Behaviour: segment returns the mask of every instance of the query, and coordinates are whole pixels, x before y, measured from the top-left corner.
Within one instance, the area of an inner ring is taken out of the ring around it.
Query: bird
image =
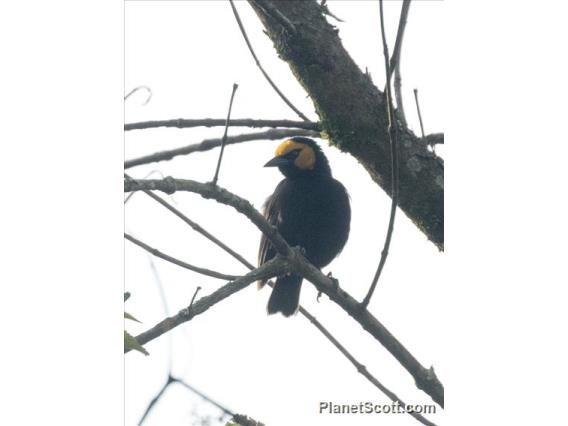
[[[275,157],[266,163],[264,167],[277,167],[285,177],[276,187],[272,195],[268,197],[263,207],[263,213],[268,222],[276,228],[289,245],[293,247],[300,246],[303,250],[304,256],[315,266],[320,269],[328,265],[343,249],[348,239],[350,228],[351,210],[348,192],[342,183],[333,178],[331,168],[328,160],[319,146],[314,140],[304,137],[293,137],[280,143],[276,149]],[[278,276],[268,302],[267,309],[268,314],[280,313],[289,318],[298,311],[302,277],[294,273]],[[277,252],[263,233],[260,243],[258,261],[260,266],[276,256]],[[259,289],[265,285],[267,280],[257,282]]]

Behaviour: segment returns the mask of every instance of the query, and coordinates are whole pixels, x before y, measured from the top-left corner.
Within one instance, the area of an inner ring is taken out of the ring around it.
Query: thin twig
[[[162,127],[176,128],[211,127],[224,126],[226,123],[226,119],[215,119],[211,118],[199,119],[180,119],[159,120],[129,123],[124,124],[124,131],[137,130]],[[321,127],[319,123],[308,121],[280,120],[254,119],[231,119],[231,127],[269,128],[296,128],[308,130],[320,131]]]
[[[403,40],[407,19],[409,9],[411,0],[403,0],[401,8],[401,13],[399,19],[398,29],[392,56],[390,60],[390,75],[392,78],[392,74],[399,66]]]
[[[178,383],[194,393],[198,395],[206,401],[215,406],[225,414],[229,416],[234,416],[235,414],[230,410],[221,404],[211,398],[192,386],[180,379],[176,378],[172,378],[172,382]]]
[[[132,236],[124,233],[124,238],[139,246],[153,255],[176,265],[200,274],[208,276],[214,278],[226,280],[233,280],[239,277],[238,276],[225,274],[192,265],[165,254],[154,248],[146,244]]]
[[[125,169],[132,167],[150,163],[170,160],[177,156],[190,154],[196,152],[203,152],[221,146],[222,142],[222,138],[214,138],[212,139],[206,139],[201,142],[196,144],[192,144],[179,148],[157,152],[153,154],[125,161],[124,166]],[[319,132],[309,130],[293,129],[273,129],[262,132],[250,133],[227,137],[226,144],[227,145],[256,140],[275,140],[295,136],[321,137]]]
[[[357,360],[314,316],[300,306],[300,312],[336,347],[355,367],[360,374],[361,374],[389,398],[394,402],[398,402],[405,410],[406,404],[395,393],[391,391],[372,375],[369,372],[366,367]],[[409,414],[425,425],[432,426],[437,426],[419,414],[411,411]]]
[[[418,89],[415,88],[414,90],[413,88],[415,100],[418,116],[421,130],[422,138],[425,138],[425,134],[423,124],[418,98]]]
[[[410,0],[404,0],[402,4],[396,40],[390,63],[390,70],[391,76],[394,70],[394,88],[397,107],[398,116],[404,128],[408,128],[404,110],[402,93],[401,88],[401,71],[400,60],[405,27],[406,27],[407,17],[410,5]]]
[[[138,424],[139,426],[143,425],[143,424],[151,410],[160,399],[169,386],[173,381],[173,377],[169,376],[166,382],[153,399],[151,400],[146,409]]]
[[[233,86],[226,120],[224,132],[221,142],[221,149],[219,154],[218,161],[216,168],[215,174],[212,181],[212,184],[215,185],[217,184],[221,163],[227,138],[228,129],[230,125],[230,117],[235,93],[238,87],[238,84],[234,83]]]
[[[148,95],[146,99],[142,104],[142,105],[146,105],[151,100],[152,96],[152,91],[149,87],[145,86],[137,86],[124,96],[124,100],[126,100],[132,95],[136,92],[143,89],[147,91]]]
[[[211,398],[200,391],[179,378],[173,377],[170,371],[166,382],[153,399],[151,400],[139,422],[139,426],[143,424],[147,417],[150,412],[155,405],[162,397],[169,386],[174,383],[177,383],[196,394],[202,398],[222,411],[224,415],[232,416],[236,415],[232,411],[228,409],[224,406]]]
[[[125,180],[124,185],[125,192],[143,190],[158,190],[169,194],[179,191],[187,191],[197,193],[204,197],[232,207],[250,220],[263,232],[274,247],[276,251],[286,259],[285,264],[314,284],[318,290],[324,293],[362,326],[369,333],[388,350],[413,377],[417,387],[431,396],[433,400],[443,407],[444,390],[433,369],[426,369],[418,361],[367,309],[362,309],[361,304],[341,288],[332,280],[306,260],[299,250],[291,248],[281,236],[249,202],[221,188],[189,180],[167,178],[162,180]],[[137,339],[142,345],[144,340]]]
[[[389,134],[391,153],[391,198],[392,198],[388,229],[379,264],[368,292],[361,304],[362,309],[367,307],[374,292],[387,258],[394,227],[394,222],[398,197],[398,145],[397,141],[398,137],[398,127],[394,117],[394,112],[391,93],[391,75],[389,67],[389,55],[384,26],[383,1],[379,0],[381,33],[382,37],[385,68],[385,73],[387,80],[385,93],[387,98],[388,136]]]
[[[201,288],[202,287],[198,286],[195,291],[192,297],[189,307],[190,310],[192,306],[198,293],[201,289]]]
[[[150,191],[146,190],[143,190],[144,193],[159,203],[180,218],[194,230],[199,233],[222,249],[250,269],[254,269],[254,266],[251,264],[239,254],[225,244],[198,224],[190,219],[180,211],[163,199]],[[129,175],[124,175],[128,179],[132,179]]]
[[[246,31],[235,6],[233,0],[229,0],[232,10],[241,32],[249,50],[252,55],[257,66],[260,70],[263,75],[271,86],[285,103],[303,120],[307,122],[310,120],[291,103],[291,102],[281,91],[272,80],[262,66],[248,38]]]

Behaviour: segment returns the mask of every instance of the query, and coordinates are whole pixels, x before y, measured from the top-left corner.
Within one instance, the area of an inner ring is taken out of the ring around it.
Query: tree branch
[[[240,262],[249,268],[249,270],[255,269],[253,265],[251,264],[239,254],[230,248],[198,224],[190,219],[185,215],[169,203],[150,191],[146,190],[141,190],[147,195],[169,210],[181,219],[193,229],[215,244]],[[126,179],[132,179],[131,177],[125,174]]]
[[[399,402],[402,407],[406,409],[406,405],[395,393],[391,391],[372,375],[369,372],[366,367],[357,360],[314,316],[300,306],[300,312],[336,347],[355,367],[360,374],[361,374],[370,382],[394,402]],[[414,412],[409,412],[410,415],[422,423],[429,426],[437,426],[419,414]]]
[[[260,8],[258,0],[249,0],[271,39],[279,56],[288,63],[294,75],[302,85],[313,102],[323,130],[329,137],[332,144],[354,156],[366,169],[374,181],[390,195],[392,186],[388,136],[388,119],[385,109],[385,96],[358,67],[343,47],[336,28],[329,24],[315,1],[293,1],[281,0],[263,1],[261,6],[268,3],[295,25],[296,33],[289,31],[277,20],[267,16],[264,6]],[[439,249],[443,250],[444,235],[443,182],[444,161],[428,150],[427,144],[407,129],[400,129],[400,195],[398,205],[415,224]]]
[[[235,93],[239,85],[235,83],[233,85],[231,97],[226,120],[224,132],[223,136],[221,140],[221,148],[219,154],[218,161],[215,173],[212,182],[214,185],[217,184],[221,164],[225,146],[226,144],[228,131],[230,124],[230,117]]]
[[[392,57],[390,63],[390,74],[394,71],[395,75],[394,84],[394,89],[397,107],[398,116],[404,128],[408,128],[404,110],[401,87],[400,59],[405,28],[406,27],[407,17],[410,5],[410,0],[403,0],[395,44]]]
[[[136,340],[143,345],[182,324],[205,312],[211,307],[235,293],[243,289],[253,282],[289,272],[288,264],[279,255],[269,262],[239,278],[221,287],[210,294],[201,298],[173,316],[165,319],[150,329],[136,336]],[[130,352],[126,348],[125,353]]]
[[[389,57],[383,18],[383,1],[379,0],[380,14],[380,24],[383,46],[386,81],[386,105],[388,120],[388,134],[390,146],[391,168],[391,176],[392,188],[391,193],[392,199],[387,232],[380,259],[377,269],[367,294],[362,302],[362,307],[367,307],[373,294],[387,259],[391,240],[394,228],[394,223],[398,198],[398,168],[398,128],[394,116],[394,111],[391,92],[391,72],[389,66]]]
[[[167,255],[152,247],[146,244],[132,236],[124,233],[124,238],[128,240],[147,251],[153,255],[176,265],[200,274],[214,278],[226,280],[233,280],[239,277],[238,276],[225,274],[214,271],[204,268],[198,267],[182,261],[171,256]]]
[[[289,107],[304,121],[308,122],[309,120],[303,113],[292,104],[290,100],[286,97],[272,80],[262,66],[250,42],[237,10],[234,4],[233,0],[229,0],[232,10],[242,35],[253,58],[257,66],[260,70],[263,75],[270,85],[276,92],[279,96],[286,104]]]
[[[130,123],[124,125],[124,131],[138,130],[152,128],[165,127],[182,129],[182,128],[205,127],[217,127],[225,125],[227,119],[215,119],[211,118],[199,119],[180,119],[159,120]],[[308,121],[278,120],[231,119],[231,127],[269,128],[295,128],[309,130],[320,131],[319,123]]]
[[[155,405],[162,397],[167,389],[173,381],[173,377],[170,375],[165,383],[148,405],[140,420],[139,421],[138,426],[139,426],[143,425],[148,415],[151,411]]]
[[[422,137],[423,139],[425,138],[425,134],[423,124],[418,98],[418,89],[414,88],[416,89],[413,89],[415,100],[419,122],[421,130]]]
[[[389,351],[414,378],[418,388],[426,392],[439,404],[443,407],[443,386],[436,376],[432,368],[428,369],[424,368],[404,346],[366,309],[362,309],[359,303],[350,295],[339,287],[336,281],[332,280],[308,262],[298,249],[292,249],[280,235],[249,202],[220,187],[188,180],[174,179],[170,177],[161,180],[124,180],[125,192],[141,190],[158,190],[169,194],[179,191],[187,191],[199,194],[205,199],[213,199],[223,204],[231,206],[240,213],[244,215],[263,232],[283,259],[283,264],[287,265],[314,284],[318,290],[324,293],[354,319]],[[158,325],[158,331],[165,327],[170,326],[171,319],[167,319],[162,326]],[[142,344],[146,343],[145,336],[140,335],[136,339]],[[175,327],[184,321],[174,323]],[[180,321],[184,316],[175,321]],[[201,299],[194,306],[200,303]],[[166,330],[157,335],[163,334]]]
[[[222,138],[214,138],[212,139],[206,139],[199,143],[189,145],[175,149],[162,151],[149,155],[125,161],[124,166],[125,169],[136,166],[156,162],[170,160],[177,156],[190,154],[196,152],[206,151],[222,145]],[[275,140],[295,136],[299,136],[320,137],[319,133],[311,130],[285,129],[274,129],[263,132],[244,134],[233,136],[227,138],[226,145],[234,144],[247,141],[258,140]]]

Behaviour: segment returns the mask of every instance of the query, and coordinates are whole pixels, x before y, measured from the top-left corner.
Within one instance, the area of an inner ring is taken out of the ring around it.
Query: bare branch
[[[406,408],[406,404],[393,392],[391,391],[372,375],[369,372],[366,367],[362,364],[318,321],[318,320],[302,307],[300,307],[300,312],[352,363],[360,374],[361,374],[389,398],[394,402],[398,402],[404,408]],[[411,411],[409,414],[425,425],[437,426],[419,414]]]
[[[168,387],[173,383],[177,383],[204,399],[206,401],[213,405],[223,412],[223,414],[233,417],[235,414],[221,404],[204,394],[186,382],[178,378],[172,376],[170,371],[166,382],[149,404],[139,422],[139,426],[143,424],[149,413],[155,405],[163,396]]]
[[[425,138],[425,134],[423,124],[420,108],[418,98],[418,89],[415,88],[413,91],[414,91],[414,94],[417,111],[420,125],[421,130],[422,138]]]
[[[226,145],[228,129],[230,125],[230,117],[235,93],[239,85],[235,83],[233,86],[226,120],[224,133],[221,142],[221,149],[219,155],[215,173],[212,182],[215,186],[217,184],[221,163],[225,146]]]
[[[285,260],[278,256],[269,262],[241,277],[224,285],[210,294],[201,298],[192,304],[190,308],[184,308],[175,315],[165,319],[150,329],[135,337],[142,346],[147,343],[182,324],[205,312],[211,307],[235,293],[243,289],[257,280],[266,279],[289,272],[289,268]],[[126,348],[125,353],[130,352]]]
[[[188,308],[191,309],[192,306],[198,293],[201,289],[201,288],[202,287],[198,286],[195,291],[193,295],[190,303]]]
[[[285,103],[301,118],[308,123],[309,119],[300,111],[295,107],[281,91],[272,80],[266,72],[262,66],[250,42],[237,10],[234,4],[233,0],[229,0],[232,10],[244,39],[250,52],[252,55],[257,66],[260,70],[263,75],[271,86]]]
[[[148,95],[146,99],[142,104],[143,105],[144,105],[148,104],[152,97],[152,91],[149,87],[145,86],[137,86],[124,96],[124,100],[126,100],[135,93],[143,89],[147,91]]]
[[[173,381],[173,377],[169,376],[166,382],[156,395],[150,402],[145,411],[138,424],[139,426],[143,425],[143,424],[147,417],[150,412],[155,405],[161,398],[169,386]]]
[[[124,233],[124,238],[139,246],[153,255],[176,265],[200,274],[214,278],[226,280],[234,280],[239,276],[223,274],[218,272],[203,268],[195,266],[177,259],[171,256],[165,254],[154,248],[149,246],[141,241],[130,235]]]
[[[403,99],[401,91],[401,83],[400,60],[403,38],[407,20],[407,17],[410,5],[410,0],[403,0],[396,39],[392,57],[391,56],[390,68],[391,76],[394,70],[395,75],[394,84],[394,88],[397,107],[398,116],[404,128],[408,128],[403,105]]]
[[[125,161],[124,166],[125,169],[132,167],[155,162],[170,160],[177,156],[190,154],[196,152],[203,152],[220,146],[222,142],[222,138],[215,138],[211,139],[206,139],[199,143],[189,145],[175,149],[162,151],[149,155]],[[229,145],[243,142],[257,140],[275,140],[295,136],[321,137],[318,132],[308,130],[284,129],[272,129],[264,132],[250,133],[227,137],[226,145]]]
[[[124,181],[125,192],[141,190],[156,190],[171,194],[177,191],[187,191],[199,194],[206,199],[213,199],[218,202],[232,207],[240,213],[244,215],[264,233],[278,252],[284,256],[290,256],[292,251],[281,235],[277,232],[276,228],[268,223],[262,214],[255,209],[250,202],[228,191],[223,188],[206,183],[201,183],[193,180],[175,179],[171,177],[167,177],[162,180],[140,180],[128,179]]]
[[[379,0],[380,12],[380,22],[383,45],[383,47],[386,81],[386,103],[388,122],[388,133],[391,150],[390,149],[391,159],[391,179],[392,187],[391,191],[392,199],[388,228],[379,264],[368,292],[361,305],[366,309],[374,292],[387,258],[393,231],[398,197],[398,126],[394,117],[394,110],[392,102],[391,83],[391,72],[389,68],[389,55],[384,26],[383,11],[383,1]]]
[[[146,129],[151,128],[165,127],[182,129],[182,128],[205,127],[211,127],[224,126],[227,119],[215,119],[211,118],[199,119],[180,119],[160,120],[128,123],[123,126],[125,131]],[[320,127],[319,123],[308,121],[278,120],[231,119],[231,127],[238,127],[265,128],[295,128],[309,130],[319,131]]]
[[[255,267],[239,254],[225,244],[202,227],[198,224],[190,219],[185,215],[169,203],[150,191],[146,190],[141,191],[165,207],[185,222],[194,230],[199,233],[222,249],[251,270]],[[127,175],[124,176],[128,179],[133,179]]]
[[[433,370],[424,368],[404,346],[366,309],[362,309],[360,304],[350,295],[338,286],[337,282],[326,276],[306,260],[299,250],[290,248],[286,242],[279,234],[249,202],[219,187],[188,180],[174,179],[170,177],[162,180],[128,180],[124,182],[126,192],[141,190],[157,190],[169,193],[177,191],[187,191],[197,193],[204,197],[230,206],[253,222],[268,238],[283,259],[283,264],[291,268],[314,284],[318,290],[324,293],[354,319],[389,351],[413,377],[418,388],[423,390],[431,396],[435,402],[443,406],[443,386],[436,376]],[[170,318],[156,326],[157,330],[150,334],[155,339],[154,333],[163,334],[167,329],[160,332],[164,327],[172,328],[185,321],[177,322],[172,327]],[[141,340],[137,335],[137,340],[142,344],[148,341],[144,335]],[[199,305],[200,299],[194,306]]]
[[[181,385],[187,389],[198,395],[206,401],[215,406],[225,414],[229,416],[234,416],[235,414],[230,410],[224,406],[203,393],[186,382],[180,379],[172,377],[172,382],[177,383]]]
[[[393,73],[399,66],[403,39],[411,0],[403,0],[402,4],[397,33],[395,44],[392,56],[390,60],[390,72],[391,78]]]

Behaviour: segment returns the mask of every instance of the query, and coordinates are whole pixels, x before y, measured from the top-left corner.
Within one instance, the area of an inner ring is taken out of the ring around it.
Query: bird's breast
[[[315,266],[322,267],[328,264],[342,249],[346,242],[349,233],[350,215],[350,209],[348,197],[343,185],[331,178],[300,181],[284,180],[277,205],[279,218],[277,226],[282,235],[290,245],[304,247],[307,257]]]

